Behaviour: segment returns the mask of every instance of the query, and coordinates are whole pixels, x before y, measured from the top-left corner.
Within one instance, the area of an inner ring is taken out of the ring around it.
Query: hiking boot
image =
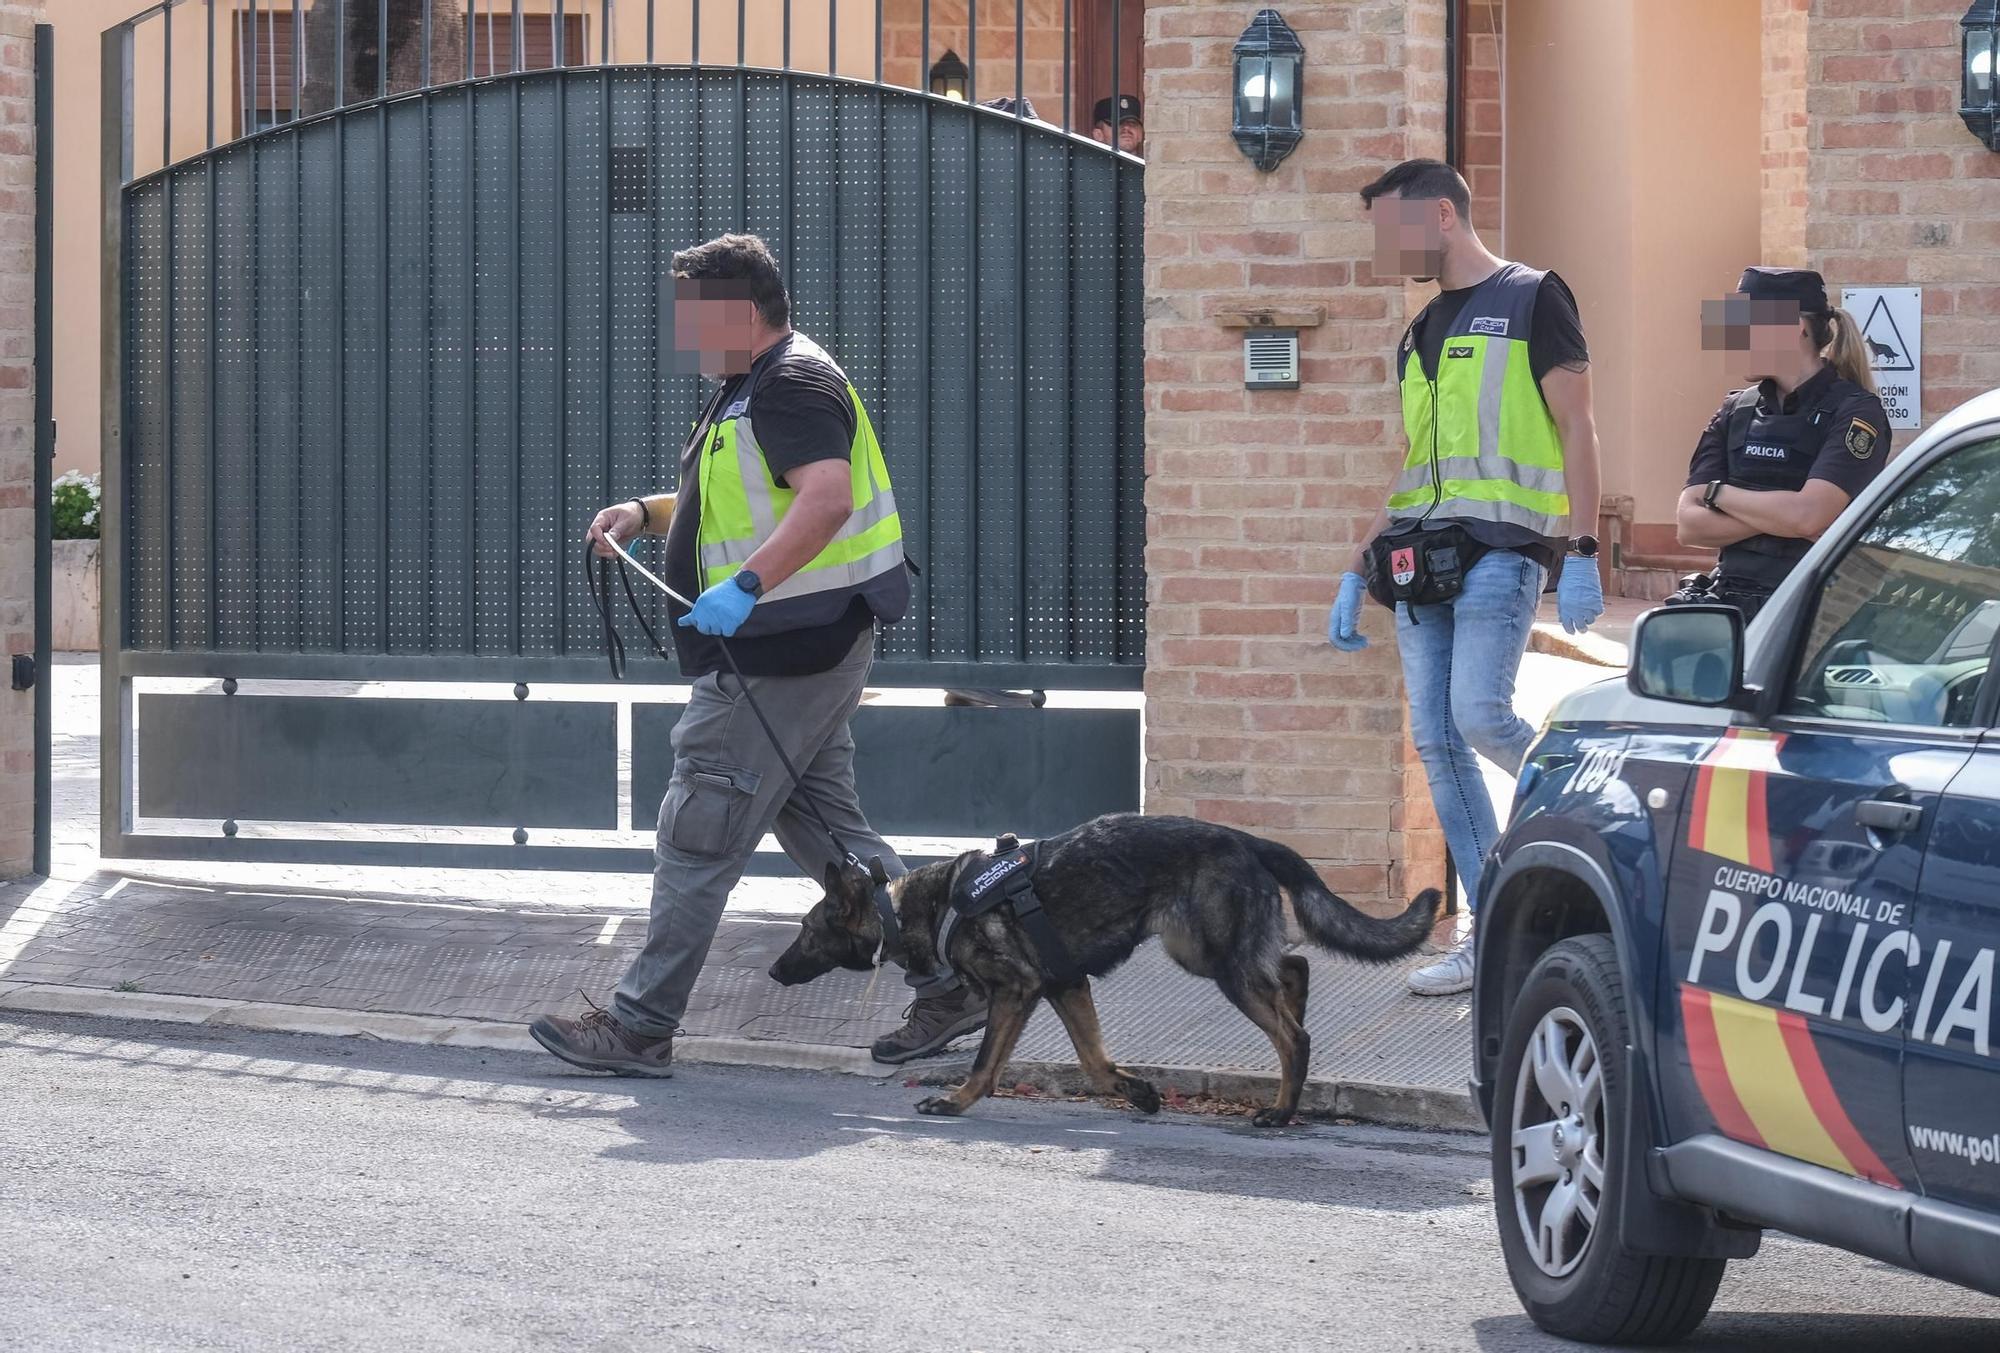
[[[875,1041],[870,1052],[875,1061],[895,1065],[940,1051],[956,1038],[985,1027],[988,1013],[986,1002],[969,988],[962,986],[956,990],[939,996],[914,999],[904,1013],[907,1022],[899,1029]]]
[[[533,1038],[552,1054],[576,1067],[628,1076],[671,1077],[672,1036],[650,1037],[632,1032],[619,1023],[611,1013],[585,998],[591,1010],[580,1018],[546,1015],[534,1020],[528,1028]]]
[[[1468,991],[1474,986],[1474,950],[1472,933],[1468,932],[1457,944],[1436,961],[1409,974],[1407,981],[1411,993],[1427,996],[1453,995]]]

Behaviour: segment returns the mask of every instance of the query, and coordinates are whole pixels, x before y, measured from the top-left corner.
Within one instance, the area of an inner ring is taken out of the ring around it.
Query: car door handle
[[[1918,805],[1892,799],[1874,798],[1858,801],[1855,811],[1856,820],[1862,825],[1881,832],[1901,834],[1915,830],[1921,824],[1922,810]]]

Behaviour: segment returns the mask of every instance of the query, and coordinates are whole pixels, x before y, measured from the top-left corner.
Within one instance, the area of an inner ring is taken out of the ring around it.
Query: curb
[[[193,1024],[271,1032],[365,1038],[412,1044],[541,1054],[524,1024],[446,1017],[43,984],[0,983],[0,1010]],[[864,1048],[725,1037],[688,1036],[676,1040],[675,1059],[684,1063],[832,1072],[885,1081],[903,1079],[927,1086],[956,1085],[966,1074],[969,1058],[928,1062],[920,1069],[877,1065]],[[1483,1131],[1468,1092],[1413,1086],[1308,1079],[1301,1098],[1302,1117],[1347,1118],[1433,1130]],[[1274,1073],[1226,1071],[1196,1067],[1126,1063],[1123,1069],[1150,1081],[1163,1093],[1268,1104],[1275,1096],[1279,1079]],[[1054,1098],[1093,1093],[1080,1067],[1069,1063],[1011,1062],[1006,1080]]]
[[[1593,633],[1571,636],[1558,626],[1543,622],[1532,627],[1529,642],[1530,651],[1623,671],[1629,664],[1629,649],[1626,645]]]

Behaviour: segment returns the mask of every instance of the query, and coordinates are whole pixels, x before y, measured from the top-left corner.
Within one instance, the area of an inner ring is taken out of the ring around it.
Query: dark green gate
[[[605,865],[641,858],[630,843],[559,847],[238,829],[240,824],[447,826],[605,832],[650,822],[656,715],[587,697],[543,699],[542,683],[603,682],[602,632],[580,568],[579,537],[598,506],[670,484],[700,384],[672,368],[669,257],[673,249],[737,228],[765,235],[786,266],[798,326],[836,352],[881,431],[920,578],[910,618],[887,633],[877,683],[1135,690],[1143,664],[1142,164],[1056,126],[874,81],[733,65],[524,65],[526,19],[515,17],[503,74],[417,88],[298,116],[312,6],[264,0],[272,15],[294,13],[291,118],[175,160],[170,32],[156,171],[134,177],[136,55],[149,22],[192,30],[276,71],[275,16],[249,41],[192,1],[159,7],[105,35],[108,344],[106,349],[105,854]],[[1137,805],[1137,709],[1002,711],[903,706],[876,712],[872,775],[885,786],[930,777],[893,833],[959,834]],[[517,682],[521,698],[380,700],[239,682]],[[1044,781],[1057,787],[1032,822],[993,796]],[[221,677],[224,692],[149,693],[147,678]],[[1017,765],[998,785],[961,774],[966,755]],[[671,666],[634,667],[641,681],[675,683]],[[245,127],[273,103],[247,95]]]

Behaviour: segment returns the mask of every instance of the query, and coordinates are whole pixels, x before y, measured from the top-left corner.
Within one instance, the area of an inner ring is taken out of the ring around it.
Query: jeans
[[[672,735],[676,763],[658,818],[651,911],[646,942],[616,989],[611,1010],[621,1025],[643,1036],[662,1037],[676,1032],[729,897],[761,839],[770,832],[807,877],[818,882],[841,856],[799,795],[732,674],[699,677]],[[858,706],[873,659],[873,630],[863,633],[845,659],[828,672],[796,677],[749,676],[747,683],[801,775],[806,789],[844,846],[864,862],[878,856],[892,878],[906,871],[895,853],[867,823],[856,796],[850,719]]]
[[[1397,633],[1409,705],[1412,738],[1422,763],[1450,856],[1474,905],[1483,862],[1499,833],[1498,821],[1474,753],[1517,775],[1536,732],[1513,708],[1515,682],[1545,582],[1544,568],[1517,552],[1496,550],[1485,555],[1467,572],[1461,593],[1450,602],[1397,609]]]

